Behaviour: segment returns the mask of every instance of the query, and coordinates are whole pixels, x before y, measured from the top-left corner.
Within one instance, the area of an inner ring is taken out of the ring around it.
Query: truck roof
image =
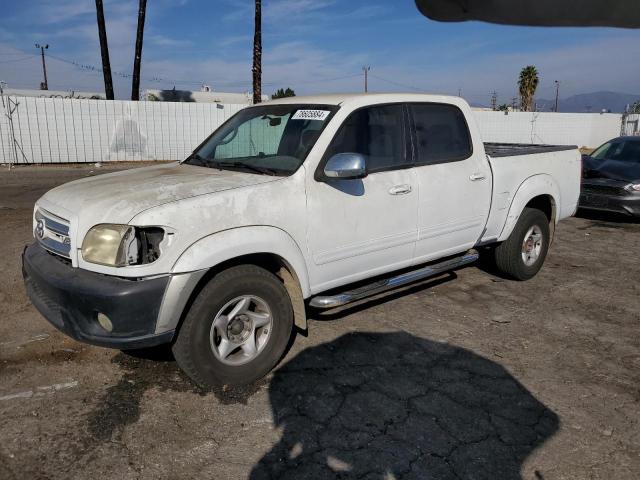
[[[416,93],[335,93],[330,94],[303,96],[298,96],[276,99],[263,103],[270,104],[317,104],[342,105],[347,103],[356,102],[362,104],[372,104],[402,102],[423,102],[458,103],[463,100],[459,97],[443,95]]]

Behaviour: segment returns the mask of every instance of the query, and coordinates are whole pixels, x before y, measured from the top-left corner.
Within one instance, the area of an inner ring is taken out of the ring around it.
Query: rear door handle
[[[401,195],[411,193],[412,189],[411,185],[405,184],[401,185],[398,185],[394,186],[389,189],[389,194],[394,195]]]
[[[477,181],[482,180],[486,178],[484,174],[480,173],[475,173],[471,175],[470,175],[469,179],[472,181]]]

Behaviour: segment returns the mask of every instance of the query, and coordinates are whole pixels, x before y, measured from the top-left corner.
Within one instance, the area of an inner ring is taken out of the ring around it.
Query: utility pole
[[[557,80],[554,81],[556,88],[555,105],[554,112],[558,113],[558,106],[559,90],[559,86],[560,82]]]
[[[111,73],[107,38],[102,0],[95,0],[96,6],[100,45],[101,49],[102,65],[103,74],[105,86],[105,95],[107,100],[114,100],[114,95],[112,77]]]
[[[462,89],[460,87],[458,90],[458,97],[462,97],[461,96]]]
[[[517,97],[512,97],[512,102],[511,107],[512,105],[512,110],[515,111],[516,109],[517,101]]]
[[[42,65],[43,67],[44,80],[40,85],[40,89],[43,90],[48,90],[48,83],[46,69],[45,57],[44,50],[48,49],[49,45],[47,44],[45,45],[41,45],[37,43],[36,42],[35,47],[41,50]]]
[[[253,53],[253,65],[252,69],[253,81],[253,103],[257,104],[261,102],[261,89],[262,67],[261,63],[262,53],[261,17],[261,0],[255,0],[254,32]]]
[[[140,0],[139,3],[138,22],[135,49],[134,65],[132,83],[132,87],[131,100],[138,101],[140,92],[140,74],[144,27],[146,11],[146,0]]]
[[[370,70],[370,66],[365,66],[361,69],[363,69],[364,75],[364,91],[365,93],[368,92],[368,73]]]
[[[497,110],[497,92],[494,90],[491,95],[491,107],[493,111]]]

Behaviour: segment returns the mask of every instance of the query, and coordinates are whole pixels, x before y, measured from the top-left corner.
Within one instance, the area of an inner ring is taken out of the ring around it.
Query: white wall
[[[4,97],[5,107],[0,106],[0,163],[49,163],[183,159],[219,125],[246,105],[116,101],[23,97]],[[13,136],[17,141],[18,150],[17,157],[12,144],[11,126],[6,115],[7,108],[12,109]]]
[[[246,105],[236,104],[222,104],[114,101],[98,100],[4,96],[0,108],[0,163],[51,163],[183,159],[218,126]],[[490,142],[565,144],[594,147],[620,134],[621,114],[582,114],[509,112],[473,111],[484,140]],[[6,114],[12,110],[11,123]]]
[[[552,144],[561,145],[575,145],[595,148],[606,141],[620,135],[622,115],[618,114],[561,113],[543,112],[509,112],[507,116],[504,112],[486,111],[473,111],[474,115],[485,142]]]

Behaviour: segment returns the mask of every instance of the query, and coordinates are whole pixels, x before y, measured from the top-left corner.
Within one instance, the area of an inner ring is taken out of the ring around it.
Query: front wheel
[[[536,275],[543,265],[549,247],[550,239],[549,221],[542,211],[530,208],[525,208],[508,239],[497,246],[494,253],[497,268],[503,273],[517,280],[527,280]]]
[[[223,385],[242,385],[250,383],[266,375],[278,362],[287,348],[293,327],[293,312],[289,296],[281,281],[270,272],[254,265],[243,265],[233,267],[218,274],[205,285],[193,303],[178,334],[173,350],[177,363],[191,379],[202,386],[213,387]]]

